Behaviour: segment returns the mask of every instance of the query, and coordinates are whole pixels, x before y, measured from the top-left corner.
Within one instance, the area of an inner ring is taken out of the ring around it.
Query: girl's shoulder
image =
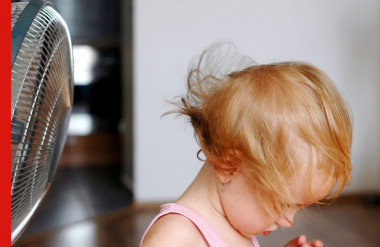
[[[179,214],[171,213],[173,214],[168,214],[161,217],[153,224],[145,236],[144,240],[141,246],[144,247],[148,247],[167,246],[165,247],[178,246],[208,246],[203,237],[196,226],[187,218]]]

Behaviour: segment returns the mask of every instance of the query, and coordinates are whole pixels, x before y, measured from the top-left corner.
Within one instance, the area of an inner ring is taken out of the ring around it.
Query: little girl
[[[327,197],[331,198],[336,197],[350,180],[351,163],[350,154],[352,135],[352,127],[350,113],[342,97],[327,76],[320,70],[309,64],[301,62],[287,62],[264,65],[254,65],[250,59],[240,55],[223,45],[218,45],[210,48],[204,52],[196,66],[191,68],[188,78],[188,93],[174,104],[179,108],[174,112],[188,116],[195,131],[196,138],[206,159],[199,173],[191,185],[176,202],[163,205],[159,214],[150,225],[141,242],[142,247],[215,246],[259,247],[255,236],[259,234],[266,236],[279,227],[292,227],[294,216],[298,210],[315,203]],[[319,240],[309,241],[303,235],[286,243],[285,247],[322,247],[323,243]]]

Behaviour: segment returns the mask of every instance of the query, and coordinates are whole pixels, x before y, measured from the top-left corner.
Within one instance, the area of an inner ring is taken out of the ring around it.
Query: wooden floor
[[[356,197],[351,197],[339,200],[332,205],[328,206],[315,206],[305,209],[296,216],[295,224],[292,228],[284,230],[280,229],[265,237],[259,237],[259,241],[262,247],[273,247],[282,246],[289,240],[300,234],[305,234],[309,237],[322,239],[327,247],[380,247],[380,207],[378,200],[371,203],[363,203],[362,198]],[[13,247],[110,247],[134,247],[138,246],[141,237],[148,224],[158,211],[158,205],[133,205],[126,208],[64,227],[53,230],[43,232],[20,239]]]

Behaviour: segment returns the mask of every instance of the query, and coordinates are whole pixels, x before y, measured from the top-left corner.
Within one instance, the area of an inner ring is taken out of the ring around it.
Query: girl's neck
[[[220,188],[220,183],[217,177],[214,166],[210,163],[207,160],[192,183],[181,197],[177,201],[177,203],[187,207],[197,213],[203,218],[207,219],[205,218],[210,218],[214,220],[217,218],[226,220],[220,198],[218,189]]]
[[[221,184],[216,174],[214,166],[206,161],[197,176],[193,182],[185,192],[177,201],[177,203],[186,207],[198,214],[202,219],[206,221],[211,228],[230,246],[252,246],[251,240],[244,237],[237,232],[231,225],[225,215],[220,196],[220,188]]]

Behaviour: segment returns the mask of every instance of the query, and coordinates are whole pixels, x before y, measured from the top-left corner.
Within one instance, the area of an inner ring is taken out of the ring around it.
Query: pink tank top
[[[169,214],[179,214],[189,219],[199,230],[203,236],[210,247],[227,247],[227,245],[205,221],[193,211],[181,205],[173,203],[169,203],[167,204],[163,204],[161,207],[160,213],[155,217],[148,227],[142,238],[140,245],[141,246],[147,232],[158,219],[163,216]],[[257,239],[253,236],[252,241],[254,247],[260,247]]]

